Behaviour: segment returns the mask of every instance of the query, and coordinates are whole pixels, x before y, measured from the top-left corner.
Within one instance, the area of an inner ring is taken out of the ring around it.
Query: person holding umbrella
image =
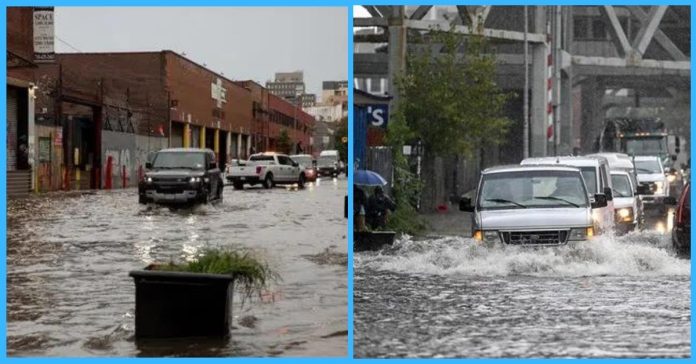
[[[385,195],[381,185],[374,188],[374,192],[368,200],[367,207],[367,219],[369,226],[373,229],[385,228],[388,220],[389,211],[395,211],[396,205],[389,197]]]

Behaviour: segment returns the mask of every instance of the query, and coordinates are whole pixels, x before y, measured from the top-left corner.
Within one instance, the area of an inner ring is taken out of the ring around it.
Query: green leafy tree
[[[347,161],[348,153],[348,120],[346,116],[338,122],[338,126],[336,130],[334,138],[335,142],[336,149],[338,150],[340,158],[343,162]]]
[[[278,151],[285,154],[290,154],[292,147],[292,143],[290,139],[288,134],[287,129],[282,129],[280,133],[277,141]]]
[[[426,152],[441,156],[459,154],[469,157],[483,145],[498,144],[503,140],[510,122],[503,115],[503,108],[509,96],[498,88],[495,82],[495,58],[489,52],[485,37],[478,35],[464,35],[457,33],[452,29],[445,31],[437,29],[430,32],[420,41],[429,44],[442,44],[442,51],[434,57],[431,52],[423,52],[407,58],[407,70],[397,81],[401,99],[397,111],[402,113],[408,126],[423,141]]]
[[[437,29],[430,32],[416,41],[427,45],[428,52],[408,55],[406,72],[396,79],[400,99],[390,121],[386,143],[392,148],[394,172],[394,195],[397,200],[397,209],[389,222],[390,228],[400,232],[416,234],[425,228],[413,206],[420,197],[423,185],[413,173],[406,158],[402,153],[403,146],[411,143],[418,137],[422,142],[426,153],[423,166],[433,165],[434,156],[459,155],[470,157],[484,145],[497,144],[502,141],[510,123],[503,115],[503,109],[509,95],[502,92],[495,83],[495,58],[488,53],[486,40],[483,36],[458,34],[452,29],[445,31]],[[432,45],[442,45],[441,53],[434,57],[430,51]],[[463,57],[460,51],[464,49]]]

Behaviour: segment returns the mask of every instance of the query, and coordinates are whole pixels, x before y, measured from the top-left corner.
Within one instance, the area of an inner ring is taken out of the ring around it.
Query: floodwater
[[[606,236],[572,246],[538,249],[519,247],[487,247],[476,245],[471,239],[459,237],[441,237],[417,240],[405,237],[382,252],[355,253],[354,314],[354,352],[357,357],[690,357],[690,260],[676,257],[670,246],[669,235],[641,231],[617,238]]]
[[[164,207],[138,205],[136,190],[103,191],[71,197],[63,195],[42,196],[8,203],[7,291],[7,352],[10,356],[345,356],[347,352],[347,290],[346,239],[347,221],[344,217],[345,178],[323,180],[300,191],[282,187],[271,190],[251,189],[236,192],[230,187],[225,188],[223,203],[175,210]],[[142,269],[150,263],[190,258],[205,247],[238,247],[250,249],[267,262],[283,278],[252,303],[234,299],[232,330],[229,339],[215,340],[191,339],[136,341],[134,337],[134,284],[127,272]]]

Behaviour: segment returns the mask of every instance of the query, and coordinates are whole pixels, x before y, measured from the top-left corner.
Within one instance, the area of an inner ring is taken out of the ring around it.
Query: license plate
[[[242,181],[246,179],[246,177],[241,177],[240,180],[242,180]]]

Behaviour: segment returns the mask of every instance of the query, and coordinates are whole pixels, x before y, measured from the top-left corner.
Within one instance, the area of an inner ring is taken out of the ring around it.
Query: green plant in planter
[[[228,249],[216,249],[211,248],[203,250],[193,261],[185,263],[174,263],[173,261],[166,264],[152,266],[152,269],[163,271],[175,271],[196,273],[223,274],[231,275],[235,277],[235,286],[242,294],[242,302],[246,299],[251,299],[255,294],[260,295],[267,286],[272,282],[280,280],[279,275],[269,267],[266,263],[261,261],[248,252],[244,252]]]

